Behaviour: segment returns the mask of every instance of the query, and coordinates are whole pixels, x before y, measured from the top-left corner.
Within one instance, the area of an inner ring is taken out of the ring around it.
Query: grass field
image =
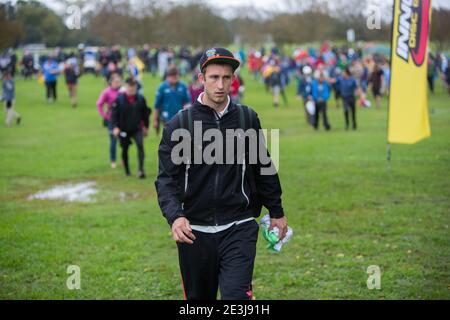
[[[271,98],[260,83],[254,82],[247,75],[245,102],[257,109],[264,128],[280,128],[280,177],[283,189],[283,204],[295,236],[279,255],[272,254],[265,249],[264,239],[260,236],[254,275],[254,295],[259,299],[450,299],[450,100],[439,82],[437,94],[430,97],[431,138],[410,146],[393,145],[391,165],[386,160],[386,99],[381,110],[358,108],[359,131],[345,131],[342,110],[334,108],[334,100],[329,105],[329,116],[333,130],[315,132],[306,124],[299,100],[294,99],[294,85],[289,88],[290,107],[273,110]],[[102,80],[87,76],[82,78],[79,88],[79,108],[71,109],[65,84],[59,79],[59,103],[50,105],[44,100],[44,88],[35,81],[16,80],[17,109],[23,116],[22,126],[7,128],[1,123],[0,131],[0,299],[183,299],[176,248],[157,203],[154,185],[157,169],[157,146],[159,141],[154,132],[145,140],[147,180],[138,180],[136,151],[133,145],[130,157],[134,176],[126,180],[121,169],[111,170],[108,161],[108,135],[96,111],[95,102],[104,85]],[[95,181],[100,189],[93,203],[82,203],[45,200],[27,200],[29,195],[61,183]],[[69,290],[66,286],[68,265],[78,265],[81,269],[81,290]],[[381,290],[368,290],[366,283],[368,276],[366,268],[377,264],[381,269]],[[146,99],[152,104],[158,80],[145,75]]]

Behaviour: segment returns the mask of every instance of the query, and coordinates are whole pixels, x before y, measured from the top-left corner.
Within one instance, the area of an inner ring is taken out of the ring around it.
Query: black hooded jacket
[[[159,173],[155,183],[161,210],[170,225],[179,217],[186,217],[193,225],[215,226],[227,224],[242,219],[259,216],[262,204],[268,209],[271,218],[280,218],[284,216],[281,200],[281,187],[277,173],[270,175],[260,175],[260,167],[270,167],[271,163],[265,166],[258,160],[256,164],[240,163],[226,164],[224,159],[222,164],[195,164],[192,150],[190,164],[175,164],[171,159],[172,150],[180,142],[171,140],[173,130],[185,127],[181,124],[179,116],[175,116],[172,120],[166,123],[158,150],[159,160]],[[192,121],[202,121],[202,133],[211,128],[220,129],[224,138],[226,129],[241,129],[240,124],[238,106],[231,102],[226,113],[220,119],[213,109],[196,101],[191,108]],[[256,130],[262,128],[255,112],[255,121],[252,127]],[[203,149],[213,142],[201,140]],[[188,110],[181,111],[186,115]],[[264,144],[264,149],[267,155],[267,150]],[[236,161],[236,153],[233,157]],[[223,157],[225,159],[226,149]]]
[[[145,98],[141,94],[136,94],[134,103],[129,102],[125,93],[121,93],[117,98],[112,105],[112,115],[111,119],[113,128],[118,127],[122,131],[132,134],[141,130],[141,126],[144,125],[147,129],[149,126],[149,118],[151,114],[151,109],[147,105]]]

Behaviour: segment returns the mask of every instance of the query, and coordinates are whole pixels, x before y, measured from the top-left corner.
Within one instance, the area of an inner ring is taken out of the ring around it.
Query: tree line
[[[30,43],[44,43],[48,46],[75,46],[80,43],[86,43],[92,45],[141,45],[147,43],[156,43],[162,45],[181,45],[204,46],[218,44],[228,44],[238,41],[247,44],[256,45],[270,41],[280,45],[304,43],[325,40],[345,40],[347,28],[355,29],[357,40],[388,42],[391,34],[390,23],[382,18],[380,29],[370,30],[367,26],[367,18],[364,14],[364,9],[367,5],[367,0],[348,0],[339,5],[330,6],[330,1],[324,0],[308,1],[285,0],[284,3],[288,9],[284,12],[259,9],[249,6],[243,6],[234,9],[234,16],[226,19],[217,8],[201,0],[192,0],[182,4],[153,0],[141,0],[139,6],[132,6],[128,0],[109,0],[98,2],[96,6],[87,7],[90,1],[58,0],[62,7],[77,3],[81,10],[80,29],[70,30],[66,23],[71,17],[65,13],[59,14],[40,2],[19,0],[14,6],[9,1],[0,5],[0,49]],[[436,42],[441,49],[447,49],[450,44],[450,9],[434,8],[431,31],[431,40]]]

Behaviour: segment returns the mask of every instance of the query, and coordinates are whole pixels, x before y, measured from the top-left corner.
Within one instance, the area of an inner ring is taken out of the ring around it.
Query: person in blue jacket
[[[346,130],[348,130],[350,122],[349,120],[349,116],[351,113],[352,121],[352,126],[353,130],[357,130],[356,115],[356,106],[355,108],[356,95],[359,94],[359,88],[357,83],[355,79],[351,74],[349,68],[345,68],[344,75],[340,82],[340,87],[341,95],[343,99]]]
[[[57,80],[59,73],[60,75],[60,70],[58,64],[54,58],[51,55],[44,63],[42,67],[46,88],[48,102],[52,102],[56,101],[57,97]]]
[[[154,107],[155,109],[153,123],[154,128],[159,132],[160,122],[161,121],[165,123],[169,121],[185,106],[190,104],[191,102],[190,94],[185,83],[179,80],[179,74],[178,70],[174,65],[167,70],[166,79],[160,86],[157,91]]]
[[[314,123],[314,115],[309,113],[306,106],[309,101],[313,100],[312,95],[312,70],[311,66],[305,65],[301,70],[301,74],[298,78],[297,89],[297,96],[303,98],[303,102],[305,109],[305,114],[307,123],[313,125]]]
[[[335,66],[337,67],[332,68],[330,76],[333,81],[331,81],[331,88],[332,88],[334,92],[334,96],[336,103],[336,108],[340,108],[340,102],[342,98],[340,90],[340,82],[342,78],[342,71],[339,67]]]
[[[331,129],[331,127],[328,121],[327,114],[327,102],[330,97],[330,85],[326,79],[324,74],[322,71],[318,71],[318,77],[312,81],[312,96],[314,100],[316,108],[314,116],[314,122],[313,127],[317,130],[319,126],[319,122],[320,114],[322,114],[323,124],[324,127],[327,131]]]

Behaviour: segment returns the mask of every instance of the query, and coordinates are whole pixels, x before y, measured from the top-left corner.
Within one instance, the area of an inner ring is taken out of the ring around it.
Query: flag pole
[[[391,33],[390,50],[390,70],[391,76],[390,74],[389,93],[388,99],[387,114],[386,138],[387,144],[387,160],[390,165],[391,161],[391,154],[392,156],[391,148],[391,144],[390,144],[388,139],[389,133],[389,120],[390,102],[390,98],[392,86],[393,70],[393,53],[394,55],[393,48],[394,48],[393,44],[394,36],[395,16],[395,12],[396,4],[397,0],[393,0],[392,13]]]
[[[389,143],[387,143],[387,160],[390,164],[391,158],[391,144]]]

